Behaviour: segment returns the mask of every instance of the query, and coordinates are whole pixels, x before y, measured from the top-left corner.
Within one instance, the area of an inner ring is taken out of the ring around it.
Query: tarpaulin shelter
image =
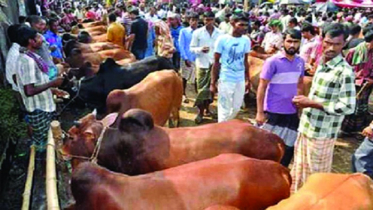
[[[369,8],[373,8],[373,1],[371,0],[331,0],[332,3],[339,7],[348,8],[353,8],[358,7],[363,8],[361,7]]]
[[[289,4],[308,4],[302,0],[280,0],[280,5]]]

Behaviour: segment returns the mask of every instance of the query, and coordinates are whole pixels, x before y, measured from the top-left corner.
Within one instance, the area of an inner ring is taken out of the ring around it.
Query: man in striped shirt
[[[52,92],[58,96],[62,96],[66,94],[65,92],[55,89],[50,89],[60,86],[64,79],[60,77],[52,81],[49,80],[48,73],[48,66],[45,62],[36,52],[36,50],[40,49],[42,45],[42,37],[37,31],[26,26],[22,26],[18,31],[19,37],[19,44],[22,46],[21,51],[17,61],[16,72],[17,84],[27,112],[28,112],[28,119],[33,131],[32,136],[33,144],[41,151],[45,150],[48,130],[56,107],[53,98]]]

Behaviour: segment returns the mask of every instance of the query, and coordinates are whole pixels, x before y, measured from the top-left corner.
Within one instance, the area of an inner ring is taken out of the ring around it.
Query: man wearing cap
[[[204,114],[211,114],[209,107],[213,100],[212,95],[210,91],[211,71],[211,67],[214,61],[214,53],[215,43],[218,38],[222,33],[220,30],[214,27],[215,19],[215,15],[211,12],[206,12],[204,15],[204,20],[205,26],[196,30],[193,34],[190,46],[192,52],[196,54],[196,70],[197,84],[198,94],[195,102],[195,106],[197,106],[199,111],[195,121],[198,124],[202,122]]]
[[[135,36],[131,50],[131,51],[135,56],[137,60],[141,60],[145,57],[145,53],[147,48],[147,41],[148,23],[143,19],[139,16],[139,11],[138,9],[134,9],[130,11],[130,16],[133,21],[132,25],[131,26],[131,33]]]
[[[262,47],[263,47],[266,53],[272,54],[281,49],[283,41],[282,32],[281,34],[282,29],[282,25],[280,21],[278,20],[272,20],[269,24],[270,29],[271,27],[271,31],[266,34],[262,43]]]
[[[170,25],[170,32],[173,39],[175,50],[175,51],[173,54],[172,61],[175,68],[175,69],[179,69],[180,67],[180,49],[178,40],[179,40],[180,31],[183,27],[181,25],[180,18],[177,14],[173,13],[170,13],[168,16],[168,21]]]

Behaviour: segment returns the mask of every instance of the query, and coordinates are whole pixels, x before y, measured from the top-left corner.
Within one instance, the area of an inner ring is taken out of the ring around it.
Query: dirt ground
[[[27,174],[27,168],[29,153],[29,149],[27,144],[27,140],[22,140],[17,147],[14,159],[14,163],[11,168],[6,188],[0,198],[0,210],[8,210],[21,209],[22,201],[22,195]],[[333,172],[340,173],[351,173],[351,156],[361,142],[353,138],[345,138],[343,139],[338,139],[335,147],[333,167]],[[58,183],[60,203],[60,207],[66,207],[71,201],[72,203],[69,187],[69,171],[65,164],[66,163],[58,163],[57,167],[58,173]],[[180,127],[197,126],[194,122],[197,112],[197,108],[193,107],[194,101],[196,95],[191,85],[188,85],[187,92],[189,100],[189,103],[183,103],[180,113],[181,118]],[[45,202],[44,184],[45,178],[45,171],[38,166],[36,169],[34,183],[38,186],[33,189],[34,197],[31,209],[46,209]],[[73,121],[86,114],[88,110],[67,110],[61,117],[62,128],[66,130],[71,126]],[[249,105],[248,108],[242,109],[236,118],[254,123],[256,111],[255,102]],[[216,122],[217,121],[208,117],[201,123],[204,124]],[[216,100],[212,105],[212,109],[216,112]]]

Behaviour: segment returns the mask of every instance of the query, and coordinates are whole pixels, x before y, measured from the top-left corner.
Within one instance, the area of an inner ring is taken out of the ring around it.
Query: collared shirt
[[[329,61],[325,64],[320,63],[316,71],[312,84],[310,92],[308,97],[312,100],[322,104],[324,109],[325,110],[321,110],[313,108],[304,108],[302,113],[298,130],[301,133],[310,138],[336,138],[341,126],[344,116],[354,113],[356,102],[356,93],[354,81],[355,77],[351,67],[340,54],[338,56]]]
[[[212,35],[210,35],[205,26],[203,27],[198,29],[194,32],[192,36],[192,40],[190,46],[191,52],[192,52],[196,54],[196,66],[200,68],[209,68],[211,64],[212,65],[214,61],[215,43],[218,37],[223,34],[220,30],[214,27],[214,29]],[[209,52],[207,53],[203,53],[202,50],[203,47],[209,47]]]
[[[267,33],[266,34],[262,43],[262,47],[263,46],[265,51],[267,51],[269,50],[271,46],[275,46],[277,49],[281,49],[283,42],[283,37],[281,33],[281,32],[274,33],[271,31]]]
[[[312,52],[313,52],[318,45],[320,40],[318,36],[316,36],[309,40],[304,40],[303,44],[300,48],[300,55],[304,60],[307,63],[311,62],[310,61]]]
[[[62,42],[62,38],[56,34],[49,30],[43,35],[46,40],[49,44],[51,46],[56,46],[56,50],[50,53],[52,57],[58,58],[61,59],[63,58],[62,52],[63,48]]]
[[[110,24],[107,31],[107,39],[108,41],[118,45],[121,46],[125,45],[124,44],[124,40],[125,30],[124,25],[123,27],[120,23],[114,22]]]
[[[145,19],[148,20],[152,21],[153,22],[158,21],[160,19],[158,15],[156,14],[153,15],[153,16],[149,13],[148,12],[145,16]]]
[[[373,79],[373,50],[368,50],[367,53],[367,58],[366,62],[362,62],[358,64],[354,65],[352,63],[353,57],[355,53],[360,53],[356,51],[356,48],[352,48],[354,49],[350,49],[350,50],[346,57],[347,62],[352,65],[356,76],[355,85],[360,86],[362,86],[367,80],[368,79]]]
[[[260,75],[260,79],[264,79],[269,81],[268,87],[265,94],[264,106],[264,110],[272,113],[283,114],[293,114],[297,113],[297,109],[292,102],[293,97],[297,95],[297,89],[299,78],[304,76],[304,60],[300,57],[296,55],[293,60],[289,60],[286,56],[284,52],[278,52],[278,53],[267,59],[263,65],[263,69]]]
[[[179,42],[180,51],[180,55],[183,60],[186,60],[194,62],[196,58],[196,55],[190,51],[190,45],[192,38],[192,34],[196,31],[189,27],[188,28],[184,28],[180,31]]]
[[[224,21],[225,22],[221,22],[219,25],[219,29],[224,33],[227,34],[231,34],[232,30],[233,32],[233,27],[228,21],[228,23]]]
[[[18,88],[23,100],[25,107],[28,112],[32,112],[38,109],[47,112],[52,112],[56,110],[56,106],[54,102],[52,93],[50,89],[48,89],[40,93],[33,96],[26,96],[24,90],[24,86],[31,84],[33,84],[36,86],[45,84],[49,82],[49,76],[41,71],[38,67],[35,61],[30,57],[23,53],[20,53],[17,62],[17,70],[16,75]],[[34,56],[39,57],[38,54]]]
[[[16,68],[17,60],[19,55],[20,45],[16,43],[12,43],[12,45],[7,55],[6,62],[6,78],[9,83],[10,84],[11,84],[13,90],[15,91],[19,91],[17,86],[14,82],[12,77],[13,77],[14,74],[16,74]]]
[[[79,20],[83,19],[84,17],[84,15],[82,11],[78,9],[77,8],[74,12],[74,16]]]

